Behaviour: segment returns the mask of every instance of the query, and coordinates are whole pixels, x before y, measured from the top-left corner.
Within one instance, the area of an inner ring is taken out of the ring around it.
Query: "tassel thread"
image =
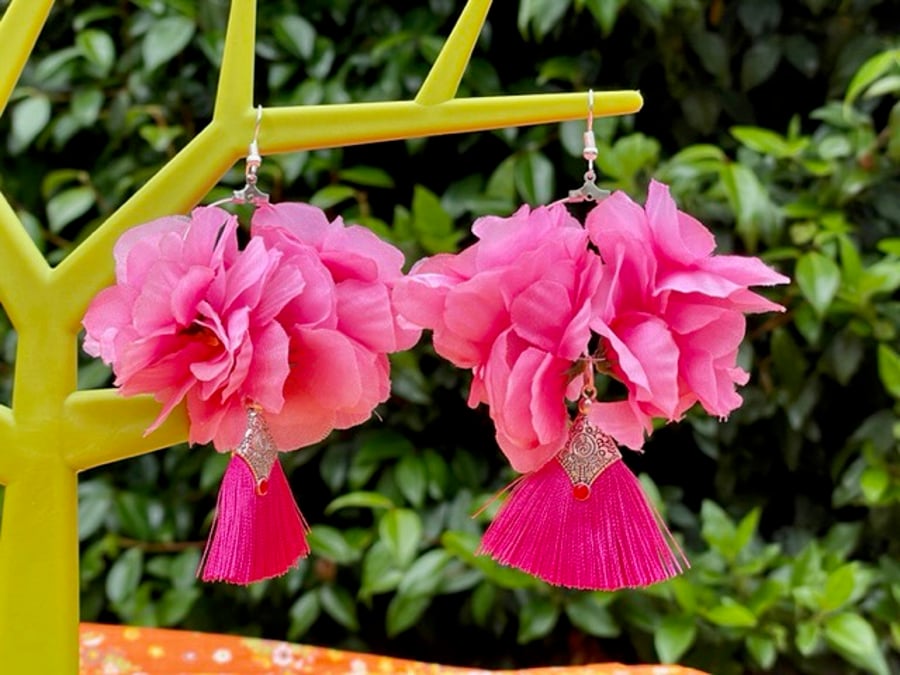
[[[294,499],[262,412],[254,407],[248,407],[248,427],[240,445],[233,453],[220,487],[215,517],[199,570],[202,581],[220,581],[243,585],[282,575],[310,552],[305,536],[309,529]]]
[[[555,458],[517,483],[483,537],[479,552],[490,556],[502,564],[518,568],[551,584],[573,588],[610,591],[623,588],[647,586],[671,578],[690,566],[658,512],[647,498],[637,479],[624,463],[615,441],[587,420],[584,406],[572,425],[566,445]]]

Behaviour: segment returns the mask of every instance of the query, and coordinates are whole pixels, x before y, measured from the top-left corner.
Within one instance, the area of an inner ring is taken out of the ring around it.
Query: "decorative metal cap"
[[[278,451],[261,410],[257,407],[247,406],[247,427],[242,441],[234,452],[245,460],[255,477],[257,494],[262,495],[267,493],[269,476],[274,465],[278,458]]]
[[[562,451],[557,455],[557,459],[565,471],[573,485],[573,496],[582,502],[589,498],[591,485],[602,472],[622,457],[614,439],[591,423],[584,414],[579,414],[572,424],[567,441]]]

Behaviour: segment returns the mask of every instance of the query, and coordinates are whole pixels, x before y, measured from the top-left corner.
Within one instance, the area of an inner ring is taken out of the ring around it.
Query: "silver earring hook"
[[[594,113],[594,93],[591,88],[588,92],[588,111],[586,129],[583,135],[583,157],[588,163],[588,169],[584,176],[584,184],[579,189],[569,191],[568,201],[572,202],[593,201],[599,201],[610,195],[609,191],[600,188],[595,184],[596,176],[594,169],[594,162],[599,154],[593,129]]]
[[[245,184],[243,189],[233,191],[233,201],[240,203],[260,204],[269,202],[269,195],[257,188],[258,172],[262,159],[258,147],[258,140],[262,118],[263,108],[260,104],[257,108],[257,114],[253,137],[248,148],[248,152],[245,162]]]

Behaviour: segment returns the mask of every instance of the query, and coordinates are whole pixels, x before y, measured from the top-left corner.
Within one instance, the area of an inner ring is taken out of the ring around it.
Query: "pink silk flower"
[[[621,434],[633,440],[650,428],[653,416],[675,421],[697,401],[708,413],[724,418],[743,402],[735,387],[746,383],[749,375],[735,363],[746,328],[744,312],[780,311],[784,308],[749,290],[748,286],[781,284],[789,280],[752,256],[714,255],[715,241],[712,233],[693,217],[677,209],[666,185],[652,180],[645,207],[638,206],[624,192],[616,192],[598,204],[587,216],[586,227],[607,268],[594,299],[591,328],[604,338],[605,355],[614,374],[628,389],[627,406],[598,403],[590,417],[605,429],[618,424]]]
[[[609,374],[623,382],[628,392],[624,400],[594,402],[588,417],[622,445],[640,450],[656,416],[673,421],[698,401],[709,413],[724,417],[742,402],[735,386],[746,382],[748,374],[736,365],[737,351],[745,332],[744,313],[780,310],[780,306],[749,290],[748,286],[784,283],[788,280],[753,257],[713,255],[714,237],[701,223],[677,209],[664,184],[653,181],[645,209],[619,191],[602,201],[589,214],[584,229],[561,203],[536,208],[522,207],[509,218],[483,217],[472,228],[479,241],[457,254],[438,255],[418,262],[393,293],[400,314],[416,325],[432,330],[435,351],[454,364],[474,371],[469,404],[488,403],[498,444],[516,470],[525,474],[538,468],[560,451],[567,433],[568,415],[566,399],[573,400],[580,394],[581,378],[573,376],[573,365],[588,353],[593,335],[598,335]]]
[[[237,246],[237,218],[219,207],[197,207],[189,217],[164,217],[126,231],[115,246],[116,284],[97,294],[84,317],[85,350],[111,364],[123,395],[153,394],[164,406],[148,432],[156,428],[179,402],[186,400],[192,443],[213,442],[220,451],[238,446],[246,426],[246,403],[261,406],[278,449],[291,449],[322,440],[333,428],[345,428],[365,420],[390,391],[387,352],[412,346],[419,331],[397,321],[389,299],[393,282],[401,275],[402,253],[371,235],[327,221],[323,213],[310,207],[298,214],[285,206],[261,206],[255,213],[254,232],[244,250]],[[341,260],[360,272],[341,269]],[[390,327],[389,338],[379,331]]]
[[[518,472],[529,472],[539,467],[559,451],[566,437],[568,421],[565,394],[573,375],[568,370],[584,351],[590,337],[590,301],[601,279],[600,259],[588,249],[587,233],[562,204],[531,209],[525,205],[509,218],[486,216],[477,220],[472,229],[479,241],[457,255],[442,254],[418,262],[393,292],[399,313],[414,324],[432,329],[435,351],[454,364],[474,371],[468,404],[487,403],[496,428],[496,441]]]

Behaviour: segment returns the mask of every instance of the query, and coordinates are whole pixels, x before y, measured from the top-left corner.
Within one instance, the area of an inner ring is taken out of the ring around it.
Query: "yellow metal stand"
[[[128,227],[167,214],[185,212],[196,204],[243,154],[257,118],[252,99],[256,0],[233,0],[213,118],[205,129],[56,268],[49,267],[6,200],[0,194],[0,301],[19,335],[12,408],[0,407],[0,483],[6,486],[0,533],[0,673],[61,675],[78,672],[78,606],[77,473],[87,469],[172,445],[186,439],[187,419],[181,410],[147,438],[142,433],[158,413],[158,405],[147,396],[124,400],[114,390],[76,391],[77,339],[81,319],[92,296],[113,281],[112,247]],[[260,136],[263,154],[552,122],[586,116],[586,94],[571,94],[455,99],[457,88],[490,5],[490,0],[470,0],[414,101],[265,109]],[[12,0],[0,21],[0,110],[2,114],[54,0]],[[630,114],[640,109],[642,101],[638,91],[595,93],[594,115]]]

